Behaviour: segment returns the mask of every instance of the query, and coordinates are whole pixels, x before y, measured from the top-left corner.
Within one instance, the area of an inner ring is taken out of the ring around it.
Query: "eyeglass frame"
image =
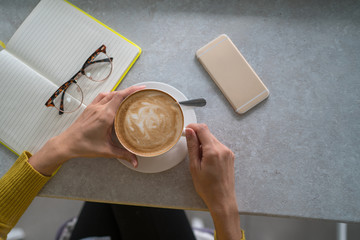
[[[92,54],[90,56],[85,62],[79,71],[72,77],[66,82],[58,88],[50,98],[46,101],[45,106],[48,107],[54,107],[59,110],[59,115],[62,115],[64,113],[69,113],[74,112],[80,108],[81,104],[74,110],[73,111],[65,112],[64,109],[64,96],[66,91],[70,86],[72,84],[76,84],[77,86],[80,90],[82,98],[83,100],[83,93],[80,87],[77,83],[77,80],[82,76],[84,76],[90,80],[97,82],[102,82],[108,79],[112,72],[113,68],[113,58],[108,56],[106,53],[106,46],[103,44]],[[111,64],[111,68],[110,72],[107,77],[99,81],[95,80],[90,77],[86,75],[85,71],[86,67],[90,66],[90,65],[95,63],[99,63],[100,62],[110,62]],[[60,109],[56,107],[54,103],[54,99],[60,95],[62,93],[63,93],[61,97],[60,108]],[[93,61],[100,53],[106,54],[107,58],[99,60]]]

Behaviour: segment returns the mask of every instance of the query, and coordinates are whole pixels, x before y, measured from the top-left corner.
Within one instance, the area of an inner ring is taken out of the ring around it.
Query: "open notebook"
[[[27,150],[34,153],[39,150],[47,140],[67,129],[82,112],[85,108],[99,93],[114,90],[139,56],[142,50],[136,45],[111,29],[68,2],[60,0],[42,0],[26,19],[7,44],[5,49],[0,52],[0,141],[17,154]],[[84,93],[83,105],[76,112],[59,115],[57,108],[46,108],[45,103],[58,87],[71,78],[82,66],[88,57],[103,44],[107,45],[107,55],[113,58],[113,70],[109,78],[105,81],[100,83],[81,78],[77,81]]]

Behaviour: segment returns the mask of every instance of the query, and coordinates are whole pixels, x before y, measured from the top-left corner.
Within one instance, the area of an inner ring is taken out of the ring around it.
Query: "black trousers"
[[[77,240],[83,238],[94,236],[110,236],[112,240],[135,240],[139,239],[176,240],[195,240],[191,227],[183,210],[178,210],[144,207],[110,204],[86,202],[83,207],[79,216],[78,221],[71,236],[71,240]]]

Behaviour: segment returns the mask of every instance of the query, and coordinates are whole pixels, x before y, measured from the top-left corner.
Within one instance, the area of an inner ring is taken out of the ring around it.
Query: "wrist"
[[[57,137],[53,137],[37,152],[29,159],[28,163],[36,170],[40,173],[47,176],[51,176],[61,165],[71,158],[71,155],[68,153],[66,145],[62,142],[61,138]]]
[[[209,207],[209,212],[210,210],[211,215],[216,216],[223,217],[227,217],[233,215],[238,215],[238,206],[236,200],[237,199],[230,199],[232,200],[224,201],[221,203],[214,206]]]
[[[227,203],[209,210],[210,211],[214,224],[216,231],[217,239],[243,239],[242,231],[240,225],[240,216],[238,211],[238,207],[236,201],[232,201],[230,202],[225,202]]]
[[[69,141],[65,139],[60,135],[52,138],[44,145],[44,149],[48,155],[48,158],[56,159],[60,164],[62,164],[74,157],[71,150],[70,146]]]

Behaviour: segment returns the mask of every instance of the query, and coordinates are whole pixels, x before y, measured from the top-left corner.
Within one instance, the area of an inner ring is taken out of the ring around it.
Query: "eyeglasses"
[[[107,46],[103,45],[95,51],[86,61],[83,65],[81,69],[68,81],[58,88],[53,95],[49,98],[45,104],[46,107],[54,107],[59,110],[59,115],[62,115],[64,113],[70,113],[75,111],[80,108],[83,102],[83,92],[79,85],[78,86],[77,81],[81,76],[85,76],[88,79],[97,82],[102,82],[106,80],[111,75],[113,67],[113,58],[110,58],[106,53],[106,47]],[[57,97],[62,93],[61,98]]]

